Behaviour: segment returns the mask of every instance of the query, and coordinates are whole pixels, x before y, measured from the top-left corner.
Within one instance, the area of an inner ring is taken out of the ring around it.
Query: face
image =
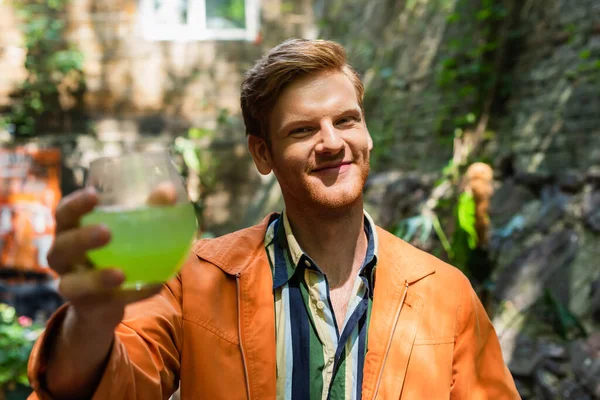
[[[342,209],[362,201],[362,191],[369,172],[369,155],[372,144],[358,101],[355,89],[349,78],[343,72],[324,72],[317,75],[302,78],[290,84],[281,94],[273,110],[269,121],[270,147],[260,138],[249,136],[249,147],[257,167],[263,175],[273,171],[281,187],[286,207],[317,207],[321,209]]]

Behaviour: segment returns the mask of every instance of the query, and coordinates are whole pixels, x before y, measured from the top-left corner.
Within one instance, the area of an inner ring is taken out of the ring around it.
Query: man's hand
[[[63,199],[56,211],[56,235],[54,243],[48,254],[48,263],[60,276],[59,291],[69,304],[60,332],[49,353],[47,383],[49,391],[58,398],[84,398],[91,397],[110,351],[114,335],[114,330],[123,317],[125,306],[130,303],[142,300],[158,293],[162,285],[146,287],[141,290],[123,290],[119,288],[125,279],[124,273],[117,269],[93,269],[86,256],[87,251],[108,245],[112,235],[106,226],[100,225],[80,226],[81,218],[94,209],[98,202],[98,197],[92,188],[77,191]],[[148,205],[167,205],[175,203],[177,196],[173,185],[166,183],[158,186],[148,197]]]

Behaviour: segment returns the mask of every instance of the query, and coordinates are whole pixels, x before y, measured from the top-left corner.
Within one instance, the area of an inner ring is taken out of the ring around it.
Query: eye
[[[336,125],[349,126],[359,121],[360,120],[356,117],[352,116],[341,117],[337,122],[336,120]]]
[[[307,134],[313,131],[313,128],[306,126],[308,127],[301,127],[293,129],[289,134],[292,135],[300,135]]]

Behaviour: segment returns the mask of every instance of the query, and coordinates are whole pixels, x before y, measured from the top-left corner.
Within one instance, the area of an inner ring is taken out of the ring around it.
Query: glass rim
[[[102,165],[110,161],[116,160],[120,160],[125,161],[140,157],[145,158],[153,158],[164,157],[168,160],[171,160],[171,155],[168,149],[162,150],[151,150],[129,151],[116,155],[101,156],[90,161],[89,166],[90,169],[96,166]]]

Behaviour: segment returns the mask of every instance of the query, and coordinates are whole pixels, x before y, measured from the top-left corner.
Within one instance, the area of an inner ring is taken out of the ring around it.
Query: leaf
[[[477,13],[476,18],[479,21],[483,21],[491,17],[492,14],[490,10],[488,9],[485,9],[481,10]]]
[[[582,51],[581,51],[579,55],[580,59],[585,60],[589,59],[591,56],[591,51],[590,49],[586,49]]]
[[[476,222],[475,210],[476,208],[474,198],[470,194],[465,192],[460,195],[457,207],[457,214],[459,226],[467,235],[467,239],[469,247],[471,250],[477,247],[478,238],[475,226]]]
[[[210,137],[213,133],[214,132],[210,130],[205,128],[190,128],[188,131],[188,136],[193,139],[200,139],[206,137]]]
[[[414,237],[418,229],[422,224],[422,215],[411,217],[403,220],[399,223],[394,233],[398,237],[405,241],[410,242]]]
[[[460,21],[461,17],[459,13],[456,12],[451,14],[447,17],[447,22],[450,23],[454,23]]]
[[[549,289],[545,289],[544,294],[544,302],[545,304],[553,314],[555,322],[554,328],[561,338],[565,340],[573,339],[573,337],[569,337],[571,333],[578,337],[587,337],[588,335],[586,330],[578,317],[574,315],[571,311],[560,302]]]

